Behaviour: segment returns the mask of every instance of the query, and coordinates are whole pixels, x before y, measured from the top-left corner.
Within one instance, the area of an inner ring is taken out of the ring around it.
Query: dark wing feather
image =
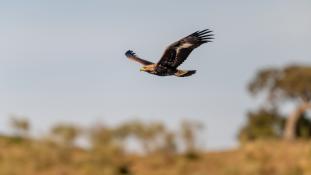
[[[149,61],[145,60],[144,60],[138,57],[132,50],[128,50],[125,54],[128,59],[129,57],[129,59],[140,63],[144,65],[146,65],[155,64]]]
[[[208,29],[204,30],[195,32],[188,36],[170,45],[165,51],[159,62],[157,63],[157,67],[164,67],[175,68],[175,69],[186,60],[189,55],[193,50],[194,49],[200,46],[200,45],[211,41],[213,34],[211,34],[212,31]]]

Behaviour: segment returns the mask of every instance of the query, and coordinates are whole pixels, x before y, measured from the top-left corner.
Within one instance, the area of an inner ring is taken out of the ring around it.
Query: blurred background
[[[33,1],[18,1],[0,2],[0,147],[0,174],[8,175],[23,174],[62,174],[90,174],[94,175],[111,174],[267,174],[290,174],[294,175],[311,173],[311,109],[311,2],[306,0],[298,1],[268,1],[248,2],[240,0],[234,2],[210,1],[183,2],[174,0],[149,2],[135,0],[130,2],[116,1]],[[168,45],[198,30],[202,30],[207,28],[213,30],[215,40],[196,49],[180,67],[187,69],[197,69],[197,74],[186,78],[153,76],[139,71],[140,65],[128,60],[123,54],[129,49],[134,50],[139,56],[150,61],[157,62]]]

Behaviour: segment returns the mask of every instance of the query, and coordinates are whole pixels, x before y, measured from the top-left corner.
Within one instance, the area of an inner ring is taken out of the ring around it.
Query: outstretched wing
[[[150,61],[144,60],[138,57],[132,50],[128,50],[125,54],[129,59],[140,63],[144,65],[146,65],[155,64],[151,62]]]
[[[195,32],[188,36],[170,45],[165,51],[159,62],[157,63],[157,67],[160,69],[164,67],[175,68],[176,68],[186,60],[189,55],[193,50],[194,49],[200,46],[200,45],[211,41],[213,34],[211,34],[212,31],[208,29],[204,30]]]

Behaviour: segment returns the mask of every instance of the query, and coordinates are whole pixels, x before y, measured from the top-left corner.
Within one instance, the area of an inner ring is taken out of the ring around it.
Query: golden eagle
[[[125,54],[128,58],[144,65],[140,70],[156,75],[161,76],[165,76],[174,75],[178,77],[185,77],[194,74],[197,70],[180,70],[176,68],[184,62],[192,51],[194,49],[200,46],[200,45],[211,41],[213,34],[211,34],[212,31],[208,29],[200,31],[197,31],[168,46],[165,51],[158,63],[153,63],[149,61],[139,58],[132,50],[128,50]]]

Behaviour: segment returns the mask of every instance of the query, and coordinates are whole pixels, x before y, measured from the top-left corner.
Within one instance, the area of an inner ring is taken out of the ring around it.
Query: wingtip
[[[203,34],[211,33],[213,31],[209,29],[205,29],[198,32],[198,33],[202,35]]]
[[[213,35],[212,30],[208,29],[204,29],[206,30],[203,30],[199,32],[199,36],[204,43],[211,42],[212,42],[212,41],[214,38],[214,33]]]
[[[135,53],[131,50],[127,50],[129,51],[126,51],[125,55],[128,57],[135,56]]]

